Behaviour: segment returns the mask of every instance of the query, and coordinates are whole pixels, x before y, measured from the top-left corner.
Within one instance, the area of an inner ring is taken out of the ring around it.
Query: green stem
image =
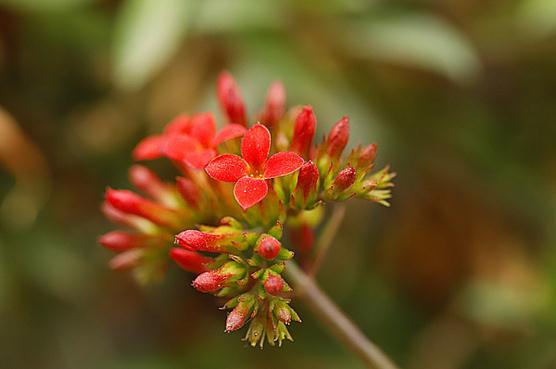
[[[322,232],[315,246],[316,254],[315,258],[310,268],[310,274],[314,276],[319,270],[332,243],[344,217],[346,208],[344,204],[336,204],[331,215],[323,228]]]
[[[372,342],[363,333],[337,306],[319,287],[313,278],[303,272],[294,261],[288,261],[286,268],[286,276],[296,290],[296,294],[300,297],[331,333],[364,362],[367,368],[372,369],[398,369],[396,365]]]

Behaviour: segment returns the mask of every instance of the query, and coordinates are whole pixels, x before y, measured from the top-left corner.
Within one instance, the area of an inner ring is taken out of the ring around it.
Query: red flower
[[[142,140],[134,149],[133,156],[135,160],[150,160],[162,157],[166,157],[173,160],[182,161],[195,168],[202,169],[207,163],[211,159],[217,154],[216,149],[219,144],[225,141],[242,136],[246,129],[242,126],[238,124],[229,124],[224,127],[217,133],[215,119],[211,113],[199,113],[190,118],[184,115],[178,116],[167,125],[162,135],[158,135],[150,136]]]
[[[238,203],[244,210],[263,200],[268,192],[268,185],[266,180],[291,174],[300,168],[304,161],[299,155],[293,152],[279,152],[268,158],[271,145],[271,136],[269,130],[261,124],[256,124],[245,133],[241,145],[242,157],[231,154],[225,154],[217,156],[208,163],[205,170],[213,179],[226,182],[235,182],[234,195]]]

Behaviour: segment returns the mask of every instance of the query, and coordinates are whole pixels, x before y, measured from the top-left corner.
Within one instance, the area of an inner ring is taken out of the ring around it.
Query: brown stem
[[[286,269],[286,276],[295,288],[298,295],[336,338],[342,342],[365,363],[366,367],[372,369],[398,369],[396,365],[372,342],[361,331],[337,306],[319,287],[313,278],[304,273],[294,261],[288,261]]]
[[[310,275],[314,276],[318,272],[337,233],[344,217],[346,208],[344,204],[336,204],[327,222],[324,226],[321,234],[315,246],[316,254],[315,258],[310,267]]]

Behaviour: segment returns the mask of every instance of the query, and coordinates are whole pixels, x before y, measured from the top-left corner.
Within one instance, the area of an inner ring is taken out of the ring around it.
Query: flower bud
[[[181,248],[174,247],[170,249],[170,257],[183,269],[190,272],[197,273],[202,273],[208,271],[207,264],[213,263],[213,259],[200,254],[199,253]]]
[[[218,269],[202,273],[194,280],[192,284],[194,288],[201,292],[206,293],[216,292],[217,291],[233,282],[237,281],[244,277],[246,273],[246,270],[244,266],[236,262],[230,261]]]
[[[106,192],[106,201],[119,211],[139,216],[147,219],[157,224],[174,228],[179,227],[180,223],[177,213],[165,207],[145,199],[133,192],[128,190],[116,190],[109,188]]]
[[[256,246],[255,251],[262,257],[267,260],[271,260],[275,259],[278,255],[281,249],[281,245],[279,241],[273,237],[269,235],[262,235],[259,240]]]
[[[341,192],[347,189],[352,186],[355,181],[356,177],[356,171],[353,167],[349,166],[340,171],[340,172],[335,179],[333,183],[333,190],[336,192]]]
[[[137,249],[137,248],[122,252],[117,255],[110,260],[109,265],[111,269],[115,270],[119,270],[128,269],[137,266],[143,257],[144,255],[144,249]]]
[[[194,182],[189,179],[181,177],[176,177],[176,184],[178,191],[190,207],[194,208],[198,208],[199,203],[200,199],[200,194],[199,190],[197,186]]]
[[[106,248],[116,251],[124,251],[130,249],[139,247],[144,246],[147,239],[147,237],[143,235],[137,234],[132,234],[127,232],[121,231],[113,231],[102,235],[99,239],[99,243]]]
[[[283,116],[285,111],[286,99],[286,92],[282,83],[280,82],[274,82],[270,87],[267,95],[265,107],[262,114],[261,113],[260,122],[270,127],[279,122]]]
[[[377,151],[377,145],[373,143],[365,147],[360,151],[359,156],[357,159],[357,165],[359,168],[363,168],[368,167],[373,163],[376,157]]]
[[[129,169],[130,182],[136,187],[153,198],[169,206],[177,206],[172,191],[168,185],[162,182],[162,181],[153,171],[142,165],[136,164]]]
[[[218,78],[217,87],[217,95],[222,109],[229,122],[245,126],[247,125],[247,121],[244,104],[239,92],[239,90],[235,81],[231,75],[227,72],[222,72]]]
[[[299,171],[296,187],[294,192],[296,199],[301,206],[302,207],[306,207],[310,203],[309,198],[316,199],[318,182],[319,178],[319,172],[317,166],[311,161],[306,161],[302,166]]]
[[[312,142],[316,127],[316,119],[311,106],[304,106],[302,110],[298,115],[296,119],[292,140],[291,149],[305,158],[309,158]]]
[[[269,273],[265,281],[264,282],[264,287],[266,292],[272,295],[276,295],[280,293],[284,290],[285,284],[283,278],[276,274],[270,273]]]
[[[135,229],[136,230],[141,233],[149,234],[153,234],[158,233],[159,227],[154,224],[150,221],[146,219],[131,214],[125,213],[115,208],[106,201],[104,201],[101,207],[101,210],[106,217],[111,221],[118,224]]]
[[[333,158],[339,158],[343,151],[346,146],[349,139],[349,118],[345,116],[333,126],[327,138],[326,143],[326,150],[329,156]]]
[[[187,230],[176,235],[176,243],[181,246],[193,251],[213,252],[215,253],[236,252],[248,249],[250,240],[247,232],[238,232],[240,231],[221,233],[211,233],[194,230]]]
[[[226,323],[226,332],[229,333],[237,330],[243,327],[243,326],[252,313],[255,303],[253,295],[249,294],[245,294],[240,296],[238,305],[231,311],[227,318]]]
[[[308,256],[310,253],[315,241],[315,235],[313,230],[311,226],[307,223],[303,223],[298,227],[294,228],[290,228],[290,232],[289,234],[292,244],[300,251],[302,256]]]
[[[165,141],[165,137],[162,135],[152,135],[154,136],[149,136],[140,141],[133,150],[132,155],[133,159],[137,161],[146,160],[151,160],[161,158],[163,155],[162,151],[162,147]]]

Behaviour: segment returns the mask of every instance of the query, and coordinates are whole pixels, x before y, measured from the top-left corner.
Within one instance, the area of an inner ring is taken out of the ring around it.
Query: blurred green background
[[[96,244],[97,236],[113,227],[98,212],[105,186],[127,187],[127,167],[131,164],[130,149],[147,133],[156,132],[176,113],[216,109],[214,80],[221,69],[229,69],[239,82],[251,113],[257,112],[268,84],[277,78],[285,81],[290,104],[313,104],[321,134],[345,113],[352,118],[352,143],[379,142],[379,163],[390,163],[398,173],[391,209],[354,201],[319,278],[325,290],[397,362],[406,369],[497,368],[556,368],[556,0],[324,0],[286,1],[254,0],[0,0],[0,296],[0,368],[136,368],[141,369],[202,368],[362,368],[361,364],[328,335],[301,304],[294,303],[305,321],[291,328],[297,341],[278,348],[250,349],[240,340],[241,334],[224,335],[224,313],[217,310],[217,302],[188,288],[192,277],[172,266],[164,283],[141,289],[128,274],[111,272],[106,265],[110,254]]]

